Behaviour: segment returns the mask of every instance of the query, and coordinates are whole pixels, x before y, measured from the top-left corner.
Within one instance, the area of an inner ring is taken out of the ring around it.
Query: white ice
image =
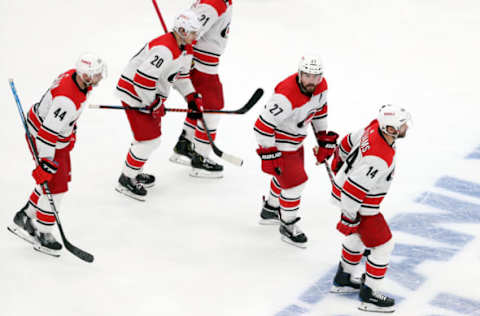
[[[225,177],[220,180],[202,180],[189,177],[187,169],[167,161],[181,129],[183,115],[170,113],[164,118],[162,144],[145,168],[156,175],[158,184],[143,204],[113,191],[132,137],[124,112],[86,109],[79,122],[78,141],[72,154],[73,180],[60,211],[63,226],[70,242],[95,254],[95,263],[86,264],[64,250],[59,259],[40,254],[6,230],[16,211],[22,207],[33,188],[32,162],[24,138],[24,132],[6,79],[14,78],[25,111],[39,99],[57,75],[72,67],[79,53],[93,50],[107,61],[110,75],[92,94],[91,103],[119,104],[113,93],[117,78],[131,56],[149,40],[163,33],[150,1],[59,1],[0,0],[0,92],[2,111],[0,130],[2,143],[0,189],[3,199],[0,215],[0,316],[207,315],[223,316],[276,315],[292,304],[302,305],[310,315],[365,315],[356,309],[357,301],[328,295],[315,305],[299,302],[299,296],[338,264],[342,237],[335,229],[339,211],[329,204],[329,181],[323,166],[315,166],[311,150],[314,140],[311,134],[306,142],[306,168],[310,178],[302,197],[300,225],[310,239],[306,251],[281,242],[277,228],[257,225],[262,195],[268,193],[269,178],[261,173],[252,126],[275,84],[296,71],[298,58],[307,51],[323,55],[329,88],[329,127],[342,134],[367,125],[382,103],[397,103],[412,111],[415,125],[406,139],[398,142],[396,179],[382,207],[387,219],[403,212],[429,211],[413,201],[423,192],[431,190],[437,178],[447,175],[479,183],[479,160],[464,160],[479,144],[479,62],[480,2],[473,0],[329,0],[235,0],[229,43],[219,69],[228,110],[241,106],[258,86],[264,88],[267,94],[246,116],[223,116],[216,143],[223,151],[243,157],[245,164],[240,168],[225,163]],[[458,312],[429,304],[438,293],[446,292],[480,302],[480,223],[450,225],[455,230],[475,237],[450,260],[424,262],[415,270],[427,279],[415,292],[407,289],[387,278],[384,284],[389,293],[404,297],[395,315],[462,315]],[[190,4],[190,0],[158,1],[168,25],[179,11]],[[449,247],[434,241],[398,232],[397,241],[412,244]],[[174,90],[167,103],[171,107],[186,106]],[[469,201],[479,203],[478,199],[459,196]]]

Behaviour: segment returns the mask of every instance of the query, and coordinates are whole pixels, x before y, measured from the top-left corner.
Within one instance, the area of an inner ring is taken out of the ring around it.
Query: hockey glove
[[[42,184],[51,180],[53,176],[56,172],[58,168],[58,163],[55,161],[51,160],[47,158],[41,158],[40,160],[40,164],[32,171],[32,175],[35,180],[37,184]]]
[[[355,218],[353,219],[348,216],[345,211],[346,210],[342,210],[341,218],[336,227],[339,232],[340,232],[346,236],[348,236],[357,232],[360,222],[361,217],[357,214]]]
[[[275,176],[281,174],[282,166],[281,167],[282,161],[282,153],[275,147],[271,147],[265,148],[261,147],[257,149],[257,153],[262,160],[262,166],[261,164],[262,171],[268,174]]]
[[[165,98],[162,98],[161,96],[157,94],[155,98],[150,105],[140,109],[140,112],[151,115],[156,119],[160,118],[165,115],[165,109],[164,104]]]
[[[316,151],[314,149],[314,154],[318,162],[322,163],[332,155],[336,147],[336,142],[339,136],[338,134],[332,131],[328,132],[328,135],[325,131],[321,131],[316,134],[317,139],[319,147]]]
[[[336,175],[344,163],[341,159],[339,152],[339,147],[337,147],[334,152],[334,154],[333,159],[331,164],[331,168],[334,174]]]
[[[187,113],[187,117],[191,119],[196,120],[201,118],[203,114],[203,102],[202,97],[200,94],[196,93],[192,93],[186,96],[186,100],[188,104],[188,109],[193,111]]]

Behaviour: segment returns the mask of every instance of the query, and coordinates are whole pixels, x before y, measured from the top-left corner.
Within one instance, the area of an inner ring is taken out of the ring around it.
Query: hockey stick
[[[211,146],[215,154],[219,157],[233,164],[240,166],[243,164],[243,160],[239,158],[225,153],[218,148],[214,142],[211,136],[207,125],[202,115],[201,121],[205,130]],[[245,106],[240,109],[242,112],[235,114],[244,114],[260,99],[263,94],[263,90],[258,88]],[[165,24],[162,16],[158,6],[156,0],[152,0],[154,6],[165,33],[168,33],[168,30]],[[220,112],[211,112],[203,111],[206,113],[222,113]],[[167,109],[164,110],[168,111]]]
[[[94,256],[89,253],[82,250],[78,248],[73,245],[66,239],[60,220],[56,207],[54,203],[53,198],[47,183],[46,182],[41,185],[46,194],[52,211],[56,219],[56,221],[63,243],[67,249],[69,251],[76,256],[82,260],[89,262],[93,262]],[[40,162],[36,148],[34,145],[33,140],[28,128],[24,112],[17,93],[14,83],[13,79],[9,79],[9,83],[16,102],[19,113],[24,127],[28,142],[32,150],[33,155],[37,166],[41,163]]]
[[[200,118],[212,148],[214,153],[219,157],[233,164],[238,166],[242,166],[243,165],[243,161],[242,159],[226,153],[219,149],[214,142],[203,117],[203,116]]]
[[[161,14],[158,6],[156,0],[152,0],[152,2],[156,11],[157,14],[161,23],[165,33],[168,33],[166,24],[165,23]]]
[[[332,184],[333,186],[334,182],[334,178],[333,173],[328,163],[328,160],[326,160],[322,163],[325,165],[325,170],[326,168],[327,173]]]
[[[238,109],[234,110],[204,110],[203,113],[226,114],[244,114],[248,112],[258,101],[262,96],[264,92],[262,88],[258,88],[254,93],[250,99],[245,105]],[[94,109],[109,109],[128,110],[141,111],[147,109],[144,107],[137,108],[135,107],[126,107],[118,105],[105,105],[89,104],[88,107]],[[198,113],[190,109],[176,108],[165,108],[165,112],[175,112]]]

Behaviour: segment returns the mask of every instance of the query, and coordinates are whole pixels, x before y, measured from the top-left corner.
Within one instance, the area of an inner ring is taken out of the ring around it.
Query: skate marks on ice
[[[396,258],[390,263],[387,279],[394,282],[407,290],[408,295],[404,297],[385,292],[386,295],[394,297],[396,301],[397,314],[402,314],[402,303],[414,299],[415,294],[430,277],[418,272],[418,267],[426,262],[433,262],[446,263],[459,253],[473,240],[477,237],[459,229],[446,228],[445,224],[480,224],[480,203],[474,201],[480,201],[480,184],[449,176],[442,176],[434,184],[435,190],[424,192],[417,197],[414,201],[433,210],[428,212],[401,212],[390,220],[390,226],[393,232],[400,232],[425,239],[438,246],[431,246],[401,243],[396,243],[392,256]],[[340,295],[329,293],[335,273],[334,267],[324,275],[300,295],[296,302],[279,311],[275,316],[292,316],[309,314],[323,300],[330,296],[335,295],[335,300],[345,300],[345,304],[351,304],[351,311],[357,310],[358,302],[358,297],[356,293]],[[449,287],[447,283],[445,287],[437,288],[431,299],[425,303],[424,310],[428,310],[428,306],[436,310],[441,310],[463,315],[480,315],[480,300],[463,297],[455,293],[449,292]],[[480,145],[475,151],[469,154],[465,159],[480,159]]]

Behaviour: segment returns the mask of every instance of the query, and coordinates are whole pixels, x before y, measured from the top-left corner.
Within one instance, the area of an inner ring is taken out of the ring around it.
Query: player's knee
[[[395,241],[394,243],[393,237],[385,243],[371,249],[371,253],[369,257],[372,261],[379,263],[388,263],[392,252],[393,252]]]

